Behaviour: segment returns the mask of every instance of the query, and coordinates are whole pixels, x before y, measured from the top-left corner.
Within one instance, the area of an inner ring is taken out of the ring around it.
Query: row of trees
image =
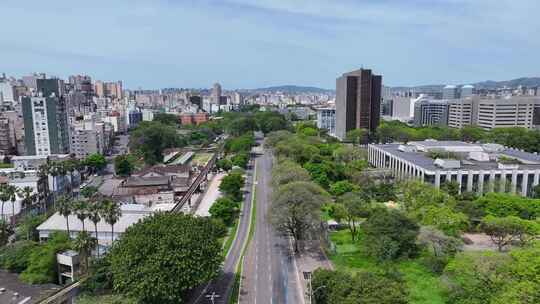
[[[461,140],[469,142],[492,142],[532,152],[536,151],[540,151],[540,132],[517,127],[505,128],[498,128],[488,131],[476,126],[469,126],[459,129],[450,128],[441,126],[417,127],[411,127],[404,123],[397,121],[383,122],[377,129],[375,134],[371,136],[371,140],[386,143],[395,141],[402,142],[406,142],[416,140],[422,140],[431,138],[439,140]],[[352,138],[358,138],[357,135]]]

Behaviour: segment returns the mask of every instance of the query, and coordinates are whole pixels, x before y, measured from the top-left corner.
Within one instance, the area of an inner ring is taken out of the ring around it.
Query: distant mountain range
[[[316,87],[303,86],[289,85],[285,85],[281,86],[274,86],[265,88],[261,88],[250,90],[252,92],[263,93],[275,93],[279,92],[289,94],[315,93],[320,94],[334,94],[334,90],[325,89]]]
[[[464,83],[460,85],[470,84],[474,86],[478,89],[489,89],[501,87],[508,87],[515,88],[519,86],[534,87],[540,87],[540,77],[524,77],[515,79],[503,81],[494,81],[490,80],[476,83]],[[264,88],[251,89],[249,92],[256,93],[277,93],[279,92],[289,94],[301,94],[305,93],[328,94],[335,94],[335,90],[308,86],[286,85],[275,86]],[[390,87],[394,90],[419,89],[417,90],[441,90],[447,84],[435,84],[433,85],[425,85],[406,87]]]
[[[481,82],[473,83],[465,83],[460,85],[470,84],[478,89],[490,89],[495,88],[506,87],[515,88],[519,86],[534,87],[540,86],[540,77],[523,77],[515,79],[503,81],[494,81],[490,80]],[[411,89],[428,90],[440,90],[446,85],[442,84],[435,85],[426,85],[407,87],[392,87],[393,90]]]

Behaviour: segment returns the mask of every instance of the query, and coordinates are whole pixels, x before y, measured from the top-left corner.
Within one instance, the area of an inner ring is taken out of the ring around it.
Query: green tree
[[[338,217],[346,220],[349,229],[351,233],[351,237],[354,242],[358,233],[357,234],[357,229],[358,223],[362,217],[366,217],[369,215],[370,207],[370,202],[363,196],[359,193],[349,192],[338,198],[338,203],[335,205],[339,206],[338,208]]]
[[[97,242],[96,238],[92,237],[87,231],[80,231],[77,235],[73,242],[73,249],[77,251],[82,259],[84,263],[83,263],[81,268],[83,274],[87,273],[89,266],[89,261],[88,259],[91,254],[92,250],[97,246]]]
[[[111,226],[111,244],[115,243],[114,242],[114,224],[116,224],[120,218],[122,214],[121,209],[118,203],[115,202],[110,200],[105,200],[101,202],[100,210],[101,208],[101,216],[105,221],[105,222]]]
[[[66,196],[60,196],[56,203],[56,208],[58,213],[65,218],[66,222],[66,225],[67,235],[71,235],[69,225],[69,217],[74,211],[75,206],[72,200]]]
[[[219,190],[226,196],[230,197],[234,201],[242,201],[242,191],[245,182],[243,177],[240,173],[236,173],[232,172],[223,178],[219,187]]]
[[[464,252],[457,255],[446,267],[444,273],[448,279],[448,284],[450,303],[463,304],[478,304],[491,303],[490,299],[493,299],[508,281],[508,266],[511,260],[509,256],[505,254],[490,252]]]
[[[310,181],[310,177],[309,172],[296,163],[290,160],[286,160],[280,162],[273,167],[272,174],[272,186],[277,187],[291,182],[300,181]]]
[[[96,153],[97,154],[88,155],[84,161],[85,165],[90,168],[92,172],[98,172],[102,170],[107,166],[107,162],[104,156]]]
[[[6,244],[11,234],[13,234],[13,230],[11,225],[4,220],[0,219],[0,246],[2,246]]]
[[[18,224],[17,229],[18,239],[24,238],[29,241],[39,241],[39,232],[37,231],[37,227],[44,222],[47,218],[47,214],[36,215],[28,214],[23,217],[22,221]]]
[[[367,142],[367,138],[369,133],[368,130],[364,129],[355,129],[348,131],[346,134],[346,140],[355,144],[359,145]]]
[[[482,229],[491,239],[493,243],[497,245],[498,250],[501,251],[507,246],[515,242],[520,242],[522,245],[527,243],[538,235],[540,231],[538,222],[525,220],[515,216],[499,217],[495,217],[488,215],[482,220]]]
[[[405,215],[399,211],[391,209],[381,208],[377,208],[373,210],[368,218],[362,225],[364,233],[364,241],[367,253],[380,261],[394,260],[400,257],[409,257],[417,251],[416,240],[419,230],[419,226]]]
[[[89,213],[89,202],[87,201],[79,200],[72,203],[72,210],[75,215],[81,222],[83,231],[86,231],[85,226],[85,221],[88,217]]]
[[[21,273],[20,278],[22,281],[30,284],[40,284],[57,282],[57,263],[56,254],[63,251],[71,248],[71,241],[66,233],[56,232],[48,236],[50,237],[47,242],[32,250],[28,262],[28,267]]]
[[[209,210],[210,216],[221,219],[227,226],[231,226],[239,212],[239,204],[230,199],[225,197],[226,198],[220,198],[216,200]]]
[[[409,303],[408,296],[408,292],[404,281],[396,277],[385,274],[380,274],[372,272],[360,272],[353,276],[349,274],[339,271],[332,271],[319,269],[313,273],[312,290],[312,295],[314,303],[321,304],[346,303],[366,303],[389,304],[404,304]]]
[[[423,257],[424,262],[433,272],[438,273],[442,272],[452,257],[453,258],[462,248],[462,241],[456,237],[449,236],[434,227],[428,226],[421,226],[417,239],[418,244],[428,253]]]
[[[80,193],[83,197],[87,198],[91,198],[92,197],[97,193],[98,193],[98,188],[94,186],[87,186],[82,189],[81,189]]]
[[[244,152],[241,152],[232,157],[232,163],[235,167],[236,166],[246,169],[249,161],[249,157],[248,153]]]
[[[357,187],[353,184],[346,180],[342,180],[344,181],[339,181],[330,185],[330,193],[335,196],[340,196],[346,193],[354,191]]]
[[[101,201],[97,201],[99,202],[94,202],[88,206],[87,214],[89,219],[94,225],[94,229],[96,241],[97,253],[98,259],[100,254],[99,245],[96,240],[99,240],[97,225],[101,220],[102,213],[103,213],[102,209],[103,209]]]
[[[153,122],[141,122],[130,134],[130,140],[129,144],[131,151],[135,151],[143,156],[145,163],[150,164],[154,164],[163,160],[163,151],[168,148],[184,147],[187,143],[186,139],[182,137],[178,134],[177,129],[173,126],[152,121]]]
[[[299,241],[305,240],[310,232],[316,232],[321,222],[321,208],[323,204],[328,198],[328,194],[320,187],[310,182],[292,182],[275,189],[272,198],[271,208],[273,211],[270,215],[270,220],[276,230],[285,235],[289,236],[293,239],[295,252],[299,252]]]
[[[156,303],[184,303],[183,299],[187,291],[209,281],[218,274],[223,258],[221,254],[221,244],[218,240],[217,228],[210,219],[171,213],[159,213],[146,218],[140,222],[128,228],[122,237],[112,249],[110,255],[114,289],[139,302],[151,304]]]
[[[154,122],[158,122],[165,125],[174,125],[172,126],[178,125],[180,124],[180,120],[178,116],[173,114],[163,113],[155,113],[153,119]]]
[[[120,155],[115,158],[114,163],[115,169],[115,173],[120,176],[125,177],[130,176],[135,169],[135,164],[136,160],[134,156],[130,154],[123,154],[125,155]]]
[[[456,181],[447,181],[443,183],[442,183],[440,187],[442,191],[443,191],[454,197],[457,197],[459,194],[459,188],[460,186],[458,182]]]
[[[429,206],[422,209],[423,210],[418,213],[422,215],[418,217],[423,225],[432,226],[436,227],[448,235],[457,237],[464,231],[469,227],[469,223],[468,218],[464,213],[456,212],[451,208],[447,206]]]
[[[505,193],[487,193],[474,201],[474,203],[488,215],[497,216],[495,217],[517,216],[524,219],[535,220],[540,214],[540,199],[533,199]]]
[[[255,145],[255,139],[253,135],[251,134],[244,134],[244,135],[236,137],[232,137],[226,140],[224,146],[225,151],[228,153],[235,153],[244,152],[249,153],[250,151],[252,146]]]
[[[220,169],[225,170],[223,171],[228,171],[232,169],[232,163],[229,159],[223,158],[224,159],[219,159],[216,163],[217,168]]]
[[[38,244],[32,241],[17,241],[17,242],[10,244],[0,248],[0,268],[4,269],[10,272],[20,273],[26,269],[29,264],[30,256],[33,250],[38,247]]]
[[[461,137],[462,140],[468,142],[476,142],[486,138],[487,132],[483,129],[479,127],[475,126],[466,126],[460,129]]]
[[[26,213],[32,208],[34,204],[37,199],[37,194],[34,193],[34,189],[32,187],[26,186],[25,188],[19,189],[18,194],[22,198],[21,205],[21,210]]]

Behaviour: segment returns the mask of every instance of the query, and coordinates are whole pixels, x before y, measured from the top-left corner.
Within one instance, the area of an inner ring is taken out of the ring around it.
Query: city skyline
[[[112,80],[123,79],[127,88],[208,87],[217,80],[226,88],[255,88],[291,84],[333,89],[337,77],[344,71],[366,66],[374,68],[385,76],[385,85],[398,86],[440,83],[465,83],[489,80],[500,80],[537,75],[540,65],[535,58],[540,42],[532,38],[540,23],[534,14],[540,10],[540,3],[533,1],[499,1],[495,3],[484,1],[445,0],[433,1],[418,0],[398,1],[296,1],[264,1],[230,0],[221,1],[117,1],[113,4],[97,1],[90,3],[57,1],[53,3],[34,1],[0,4],[7,23],[15,25],[16,31],[6,31],[0,40],[0,55],[4,58],[2,71],[9,75],[21,76],[41,71],[64,78],[72,74],[88,73],[95,79]],[[371,48],[362,48],[367,43]]]

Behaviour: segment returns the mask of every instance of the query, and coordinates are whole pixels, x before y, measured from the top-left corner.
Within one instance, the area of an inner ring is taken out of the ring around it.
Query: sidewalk
[[[195,215],[200,216],[210,216],[209,210],[213,204],[221,195],[219,188],[221,181],[226,174],[224,173],[219,173],[213,177],[204,196],[195,213]]]
[[[296,261],[302,288],[302,293],[306,299],[308,296],[308,280],[303,274],[307,272],[311,273],[320,268],[331,270],[334,269],[333,265],[324,252],[321,246],[319,241],[309,241],[304,244],[304,248],[301,253],[297,254],[295,257]],[[307,304],[310,304],[309,301],[305,300]]]

